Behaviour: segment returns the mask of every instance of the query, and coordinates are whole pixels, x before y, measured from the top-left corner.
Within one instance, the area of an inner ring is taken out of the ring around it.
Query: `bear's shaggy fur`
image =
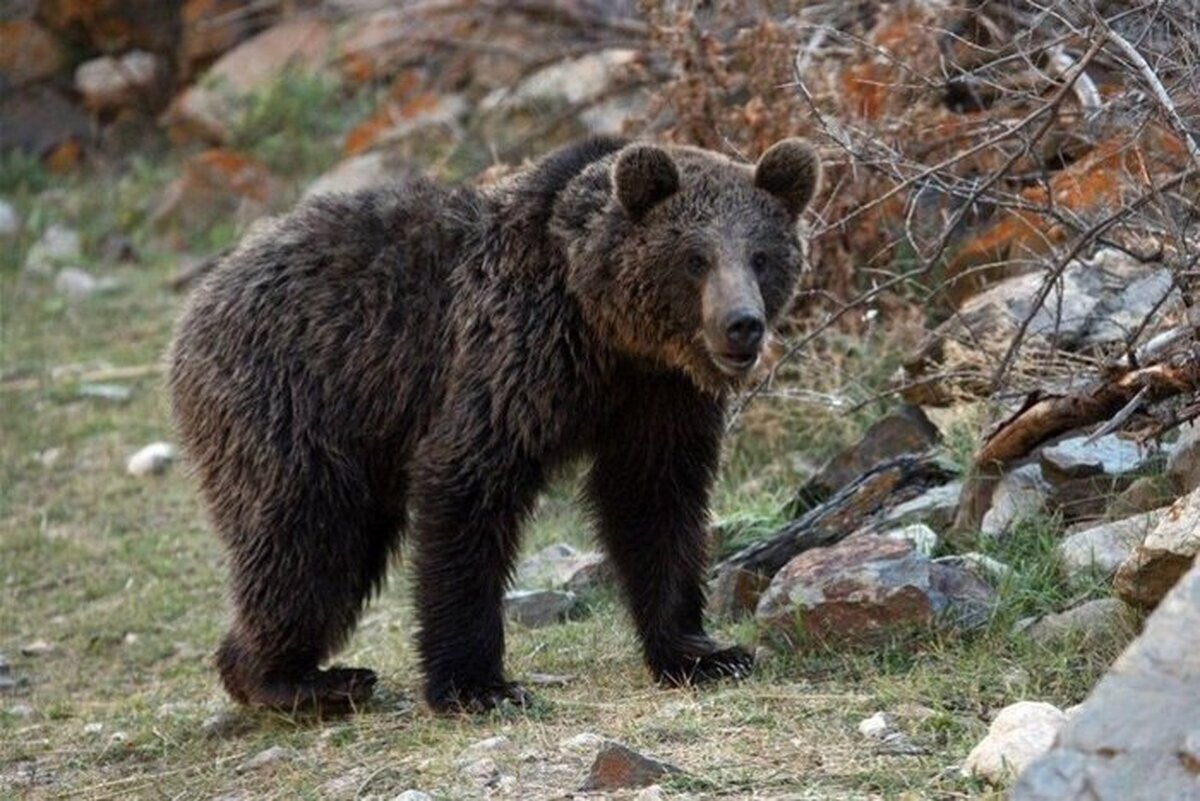
[[[554,467],[580,456],[592,460],[584,496],[621,581],[651,672],[664,682],[692,682],[748,673],[752,659],[741,647],[721,648],[705,635],[702,621],[707,501],[718,459],[726,396],[757,361],[765,330],[789,304],[802,262],[794,224],[818,183],[818,160],[804,143],[785,139],[751,167],[697,149],[591,139],[566,147],[490,190],[449,189],[424,181],[346,196],[319,196],[250,238],[194,292],[170,352],[170,386],[177,427],[211,517],[229,555],[235,618],[216,658],[225,687],[238,702],[277,707],[334,707],[364,700],[376,680],[371,670],[318,667],[344,644],[406,530],[414,550],[418,639],[428,702],[437,709],[484,708],[526,697],[503,673],[502,597],[517,553],[520,525]]]

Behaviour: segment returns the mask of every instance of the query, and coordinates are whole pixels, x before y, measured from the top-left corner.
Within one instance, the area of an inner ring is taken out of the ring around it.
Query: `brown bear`
[[[591,461],[583,495],[614,564],[653,675],[666,683],[690,683],[749,673],[753,657],[742,648],[718,646],[703,626],[707,503],[718,461],[726,399],[757,363],[768,330],[789,304],[802,264],[795,222],[819,183],[819,162],[808,145],[795,139],[778,142],[753,167],[698,149],[595,138],[567,146],[490,189],[447,188],[422,180],[384,189],[317,197],[249,238],[193,292],[170,352],[170,387],[177,430],[229,559],[235,617],[216,659],[226,689],[239,702],[279,708],[349,706],[369,697],[376,679],[372,670],[319,666],[343,645],[405,534],[413,541],[420,654],[427,701],[436,709],[485,709],[527,696],[504,676],[502,599],[518,550],[520,526],[552,470],[577,456]]]

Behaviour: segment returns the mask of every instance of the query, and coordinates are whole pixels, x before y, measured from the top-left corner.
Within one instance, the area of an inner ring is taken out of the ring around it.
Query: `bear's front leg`
[[[507,449],[466,442],[477,428],[469,425],[456,426],[453,435],[434,439],[423,448],[412,497],[416,543],[416,604],[419,621],[418,647],[426,680],[425,699],[437,711],[483,712],[509,701],[523,707],[531,700],[521,687],[506,680],[503,668],[504,643],[503,596],[518,548],[519,528],[530,507],[539,483],[537,468],[517,461]]]
[[[640,382],[640,389],[624,412],[617,413],[598,446],[586,488],[589,503],[596,515],[601,538],[615,564],[652,673],[663,682],[678,685],[749,676],[753,667],[753,654],[738,646],[722,647],[705,634],[703,616],[705,601],[704,580],[708,565],[707,530],[708,498],[719,460],[719,441],[723,428],[723,411],[718,401],[700,393],[682,379],[661,378]]]

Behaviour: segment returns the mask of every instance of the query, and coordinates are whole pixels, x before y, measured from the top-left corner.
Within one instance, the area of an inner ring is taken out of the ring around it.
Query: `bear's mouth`
[[[759,357],[758,351],[751,353],[739,353],[713,352],[712,357],[715,364],[721,372],[733,376],[741,376],[746,374],[757,364]]]

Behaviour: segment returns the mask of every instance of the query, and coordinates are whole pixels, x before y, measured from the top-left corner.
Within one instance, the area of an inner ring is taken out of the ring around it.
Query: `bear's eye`
[[[687,265],[690,273],[697,276],[703,275],[708,270],[709,264],[708,258],[702,254],[693,254],[688,257]]]
[[[769,265],[769,256],[764,252],[759,251],[754,253],[751,257],[750,263],[752,270],[756,273],[761,273],[765,271]]]

